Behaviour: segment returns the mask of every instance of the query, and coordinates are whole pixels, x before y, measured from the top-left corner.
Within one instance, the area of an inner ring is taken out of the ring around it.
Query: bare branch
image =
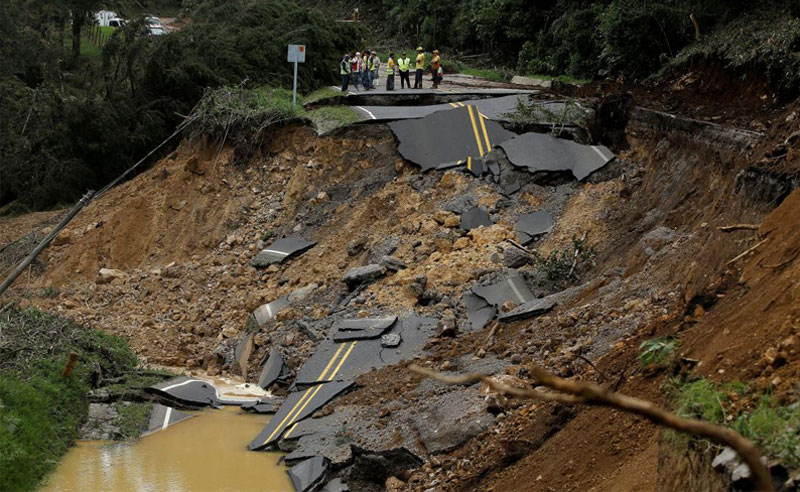
[[[750,253],[754,251],[760,246],[768,240],[768,238],[765,238],[765,239],[757,243],[726,263],[726,265],[729,265],[746,256]]]
[[[530,389],[515,388],[498,382],[486,375],[476,374],[453,376],[446,375],[412,364],[409,369],[420,374],[451,384],[469,384],[481,381],[498,392],[519,397],[559,402],[569,404],[583,404],[613,407],[646,418],[658,425],[707,438],[713,441],[730,447],[736,451],[752,472],[757,486],[757,490],[766,491],[774,490],[769,472],[761,461],[761,454],[754,444],[736,431],[695,419],[684,418],[665,410],[650,402],[611,391],[597,384],[570,380],[558,377],[535,365],[530,366],[531,374],[539,384],[557,392],[547,392]]]
[[[761,225],[755,224],[732,224],[734,225],[722,226],[716,228],[723,232],[731,232],[739,230],[758,230]]]

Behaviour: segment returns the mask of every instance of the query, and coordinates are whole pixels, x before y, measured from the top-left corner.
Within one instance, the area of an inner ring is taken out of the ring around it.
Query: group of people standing
[[[342,92],[347,91],[351,82],[358,91],[359,82],[365,90],[374,89],[380,72],[381,61],[376,52],[363,51],[364,53],[356,52],[352,55],[346,53],[340,63],[340,73],[342,81]],[[395,75],[399,74],[402,88],[412,88],[410,81],[411,60],[404,51],[399,58],[395,58],[395,53],[390,53],[386,63],[386,91],[394,90]],[[422,47],[418,47],[416,57],[414,61],[415,76],[414,89],[422,89],[422,80],[425,67],[425,54]],[[437,88],[443,77],[443,72],[439,50],[434,50],[430,68],[432,76],[433,88]]]

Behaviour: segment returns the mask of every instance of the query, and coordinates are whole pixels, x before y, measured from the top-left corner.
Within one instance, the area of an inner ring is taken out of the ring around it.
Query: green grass
[[[23,309],[11,304],[0,312],[0,332],[3,336],[0,346],[0,474],[3,490],[33,490],[46,473],[52,469],[77,436],[79,425],[87,414],[88,404],[86,397],[95,367],[101,367],[105,376],[121,374],[134,368],[138,361],[123,339],[101,332],[85,329],[65,319],[49,315],[33,309]],[[70,350],[80,354],[72,375],[65,379],[61,378]]]
[[[319,133],[325,133],[337,128],[349,125],[360,120],[359,114],[354,110],[347,106],[325,106],[308,112],[308,116],[313,122]]]
[[[505,82],[510,81],[514,74],[510,71],[506,69],[499,69],[477,68],[465,67],[460,70],[460,73],[470,75],[497,82]]]
[[[741,382],[732,382],[720,385],[702,378],[691,382],[673,379],[667,385],[676,413],[684,417],[701,419],[714,424],[731,427],[756,444],[768,457],[779,459],[790,469],[800,466],[800,455],[798,451],[800,444],[800,401],[785,405],[780,405],[768,394],[762,395],[756,407],[751,412],[742,412],[737,415],[729,415],[726,410],[731,402],[731,395],[746,395],[751,392],[748,386]]]
[[[549,81],[555,80],[566,83],[578,85],[582,85],[587,83],[591,81],[590,79],[585,79],[577,78],[566,75],[557,75],[559,76],[536,74],[527,74],[526,77],[544,80],[551,80]]]
[[[313,103],[318,102],[323,100],[342,96],[341,90],[330,88],[332,87],[325,87],[311,93],[308,95],[302,97],[302,104],[304,105]]]

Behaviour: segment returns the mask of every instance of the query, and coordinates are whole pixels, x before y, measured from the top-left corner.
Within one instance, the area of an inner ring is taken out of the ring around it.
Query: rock
[[[468,247],[470,243],[470,239],[467,237],[462,237],[458,239],[453,243],[453,249],[458,250],[464,249],[464,248]]]
[[[354,256],[358,254],[364,250],[366,246],[367,242],[366,238],[358,238],[349,242],[347,248],[347,254],[350,256]]]
[[[321,203],[328,200],[329,198],[328,194],[326,192],[322,191],[316,195],[316,201],[317,203]]]
[[[407,267],[406,263],[396,257],[386,255],[382,256],[379,263],[387,269],[394,272],[398,271],[402,269],[406,269]]]
[[[293,290],[288,296],[288,301],[291,303],[295,303],[303,300],[309,296],[315,290],[319,287],[317,283],[312,283],[308,285],[299,289]]]
[[[454,317],[445,317],[440,320],[438,324],[438,337],[456,337],[458,333],[457,323]]]
[[[434,240],[434,246],[435,250],[443,254],[446,254],[452,251],[453,245],[452,241],[446,238],[440,237],[436,237]]]
[[[531,260],[531,256],[518,248],[514,247],[508,247],[504,249],[502,262],[505,267],[512,268],[519,268],[528,264]]]
[[[406,484],[398,478],[391,476],[386,480],[385,484],[385,488],[387,492],[399,492],[403,490]]]
[[[400,333],[391,333],[381,336],[381,346],[385,348],[393,348],[399,346],[402,340]]]
[[[175,262],[171,262],[171,263],[164,267],[161,274],[163,277],[170,278],[179,278],[181,274],[179,266]]]
[[[453,212],[459,215],[472,208],[477,206],[477,201],[474,195],[468,193],[468,194],[461,195],[457,198],[444,206],[444,210],[448,211]]]
[[[52,246],[60,246],[70,244],[72,243],[75,237],[71,231],[67,230],[62,230],[51,242]]]
[[[371,264],[365,266],[353,268],[346,272],[342,279],[347,285],[350,290],[355,289],[358,285],[371,282],[383,276],[386,272],[386,267],[378,264]]]
[[[125,279],[125,273],[117,269],[101,268],[96,279],[96,284],[107,284],[111,282],[115,279]]]

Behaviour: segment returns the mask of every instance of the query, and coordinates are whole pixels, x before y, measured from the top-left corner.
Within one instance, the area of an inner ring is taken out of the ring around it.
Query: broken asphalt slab
[[[482,115],[486,118],[498,121],[506,120],[515,112],[520,102],[527,103],[530,99],[528,94],[513,94],[503,96],[437,104],[408,106],[404,105],[373,105],[353,106],[364,120],[369,120],[380,122],[422,118],[438,111],[454,109],[468,105],[475,106]],[[538,102],[544,109],[543,114],[552,113],[557,114],[563,111],[564,103],[560,101],[543,101]],[[541,124],[551,124],[551,122],[542,121]]]
[[[373,318],[355,318],[336,321],[333,326],[336,331],[334,335],[334,342],[340,342],[377,338],[384,334],[397,320],[397,316],[389,316],[391,317]]]
[[[296,465],[291,468],[287,472],[297,492],[306,492],[311,490],[323,481],[327,473],[329,465],[328,461],[323,456],[315,456]]]
[[[165,429],[170,426],[187,419],[194,417],[193,415],[182,412],[171,407],[159,404],[154,404],[150,414],[146,431],[142,433],[142,437],[146,436]]]
[[[352,381],[334,381],[311,386],[303,391],[292,392],[269,422],[249,445],[249,450],[259,450],[276,442],[288,428],[288,434],[292,431],[291,427],[298,422],[312,414],[332,399],[354,384]]]
[[[280,376],[284,368],[284,361],[277,347],[273,346],[270,351],[269,357],[264,364],[259,378],[258,385],[264,389],[268,389]]]
[[[521,276],[517,274],[513,274],[494,284],[473,286],[471,290],[476,295],[482,298],[492,305],[499,308],[508,301],[517,306],[536,299]]]
[[[146,391],[171,399],[176,400],[188,406],[217,406],[225,403],[218,398],[216,387],[207,382],[182,376],[146,388]]]
[[[554,225],[553,215],[546,211],[538,211],[533,213],[521,215],[516,223],[514,228],[518,238],[522,244],[526,244],[531,241],[534,237],[551,231]]]
[[[474,207],[467,210],[460,216],[460,227],[467,231],[480,227],[488,227],[492,225],[489,215],[485,209],[481,207]]]
[[[281,263],[290,258],[301,254],[315,245],[316,243],[312,241],[308,241],[302,237],[297,236],[293,237],[288,237],[277,240],[265,249],[259,252],[251,262],[252,265],[258,268],[262,268],[277,263]]]
[[[577,180],[582,180],[615,159],[615,155],[605,146],[585,145],[543,134],[535,133],[526,133],[497,143],[506,154],[510,162],[515,166],[525,168],[532,173],[544,171],[571,172]]]
[[[413,421],[413,426],[426,450],[433,455],[451,450],[489,428],[495,422],[495,417],[487,411],[483,396],[478,393],[478,384],[462,390],[453,391],[430,399],[417,411]]]
[[[402,343],[394,348],[381,347],[381,339],[355,340],[351,342],[337,343],[331,337],[321,342],[316,351],[298,371],[295,384],[299,386],[310,385],[325,381],[345,379],[352,379],[370,370],[384,365],[397,363],[420,354],[427,340],[435,334],[438,320],[434,318],[425,318],[412,315],[398,319],[393,325],[389,333],[401,334]]]
[[[261,414],[275,414],[284,400],[282,398],[272,397],[263,397],[256,401],[244,404],[241,407],[242,410],[247,412]]]
[[[385,266],[377,264],[364,265],[366,266],[356,267],[348,270],[342,278],[342,281],[345,282],[350,290],[353,290],[362,284],[369,283],[383,276],[387,270]]]
[[[399,141],[398,150],[404,158],[420,166],[423,171],[434,169],[443,164],[482,158],[494,146],[513,138],[515,134],[506,130],[498,123],[484,118],[474,106],[466,106],[444,111],[438,111],[420,119],[395,121],[388,124]]]
[[[480,330],[491,320],[496,316],[496,308],[484,299],[470,292],[466,292],[462,297],[462,303],[467,307],[467,317],[473,330]]]
[[[271,320],[282,310],[288,307],[290,303],[288,296],[284,296],[271,302],[263,305],[254,310],[251,317],[258,327],[262,326],[266,323]]]
[[[505,322],[511,322],[529,318],[548,312],[556,305],[556,299],[559,297],[557,293],[546,297],[529,301],[517,307],[510,311],[499,316],[499,320]]]

